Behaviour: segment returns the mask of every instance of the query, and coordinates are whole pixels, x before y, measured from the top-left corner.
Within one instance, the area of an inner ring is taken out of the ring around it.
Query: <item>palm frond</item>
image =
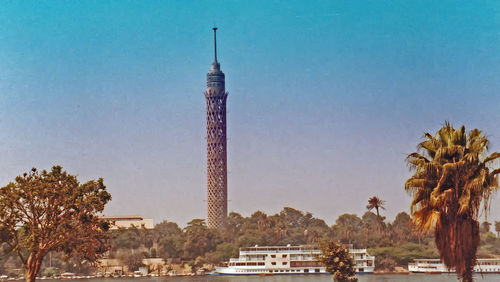
[[[489,155],[489,156],[485,158],[483,162],[486,164],[488,164],[490,162],[500,159],[500,154],[499,152],[495,152]]]
[[[428,231],[433,229],[439,221],[440,215],[441,214],[437,211],[432,209],[426,208],[424,208],[417,211],[413,214],[413,221],[416,226],[423,231]]]
[[[487,154],[489,142],[481,130],[474,129],[466,133],[464,125],[456,129],[446,120],[444,125],[433,135],[425,133],[422,141],[417,145],[418,152],[407,155],[406,161],[414,173],[405,183],[405,190],[413,197],[410,207],[412,216],[412,220],[420,231],[434,230],[436,246],[445,265],[455,268],[459,275],[470,275],[475,261],[475,255],[479,241],[478,220],[480,209],[484,207],[485,216],[488,214],[492,194],[499,189],[500,168],[494,168],[500,158],[500,153]],[[465,253],[473,255],[464,258]]]

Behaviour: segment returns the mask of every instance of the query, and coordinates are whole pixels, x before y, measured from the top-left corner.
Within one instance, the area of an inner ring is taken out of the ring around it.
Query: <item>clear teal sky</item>
[[[16,176],[32,167],[47,168],[58,163],[82,180],[103,177],[114,199],[105,212],[111,215],[136,214],[175,221],[183,225],[191,218],[204,218],[206,214],[205,151],[205,76],[213,59],[212,26],[218,25],[219,56],[228,91],[229,209],[247,215],[258,209],[274,214],[285,205],[309,211],[331,223],[343,212],[363,214],[368,197],[376,195],[387,201],[385,214],[392,220],[398,211],[408,210],[410,199],[402,187],[410,174],[404,162],[405,154],[413,152],[424,131],[434,132],[448,119],[454,124],[483,129],[492,141],[491,150],[500,150],[500,2],[491,1],[265,1],[3,1],[0,8],[0,185],[5,185]],[[500,200],[495,200],[491,211],[493,220],[500,220]]]

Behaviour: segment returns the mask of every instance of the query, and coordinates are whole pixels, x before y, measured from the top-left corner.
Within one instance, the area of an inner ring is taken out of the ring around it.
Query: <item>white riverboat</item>
[[[442,263],[440,259],[415,259],[413,263],[408,264],[408,270],[413,273],[452,273],[456,271],[452,270],[448,270],[444,264]],[[474,268],[474,272],[479,273],[500,273],[500,259],[486,259],[477,259],[477,263]]]
[[[322,253],[317,247],[311,246],[258,246],[246,248],[240,248],[238,258],[231,258],[226,267],[218,267],[210,274],[217,275],[271,275],[310,274],[328,274],[323,265],[318,260],[318,256]],[[375,265],[375,257],[369,255],[365,249],[352,249],[351,247],[350,251],[355,262],[355,269],[357,273],[373,273]]]

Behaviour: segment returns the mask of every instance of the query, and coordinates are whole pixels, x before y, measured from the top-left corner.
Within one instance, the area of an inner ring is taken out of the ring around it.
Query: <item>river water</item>
[[[301,275],[278,275],[276,276],[204,276],[182,277],[168,277],[146,278],[138,278],[130,279],[126,278],[118,279],[96,279],[84,280],[91,282],[149,282],[303,282],[333,282],[332,276],[326,275],[303,276]],[[457,281],[457,276],[453,274],[411,274],[407,275],[395,274],[388,274],[384,275],[374,274],[367,274],[363,275],[358,275],[359,282],[415,282],[419,281],[428,282],[440,282]],[[480,274],[475,277],[477,282],[487,282],[500,281],[500,274],[486,274],[482,276]]]

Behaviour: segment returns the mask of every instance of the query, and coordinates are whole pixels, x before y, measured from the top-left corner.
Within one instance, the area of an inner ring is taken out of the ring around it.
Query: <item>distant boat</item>
[[[442,263],[440,259],[415,259],[413,263],[408,263],[408,270],[413,273],[425,273],[429,274],[436,273],[454,273],[456,270],[448,270],[444,264]],[[477,263],[474,267],[474,272],[479,273],[500,273],[500,259],[495,258],[493,259],[486,259],[477,259]]]
[[[239,258],[231,258],[226,267],[218,267],[209,274],[214,275],[284,275],[297,274],[305,275],[316,274],[330,274],[317,258],[322,253],[316,246],[289,246],[258,246],[247,248],[240,248],[239,254]],[[375,265],[375,257],[369,255],[365,249],[349,249],[352,255],[355,263],[355,269],[357,273],[373,273]]]
[[[139,271],[134,271],[133,276],[134,277],[136,278],[143,277],[143,272]]]
[[[61,278],[66,279],[71,279],[76,277],[77,276],[73,273],[67,272],[63,273],[60,276]]]

